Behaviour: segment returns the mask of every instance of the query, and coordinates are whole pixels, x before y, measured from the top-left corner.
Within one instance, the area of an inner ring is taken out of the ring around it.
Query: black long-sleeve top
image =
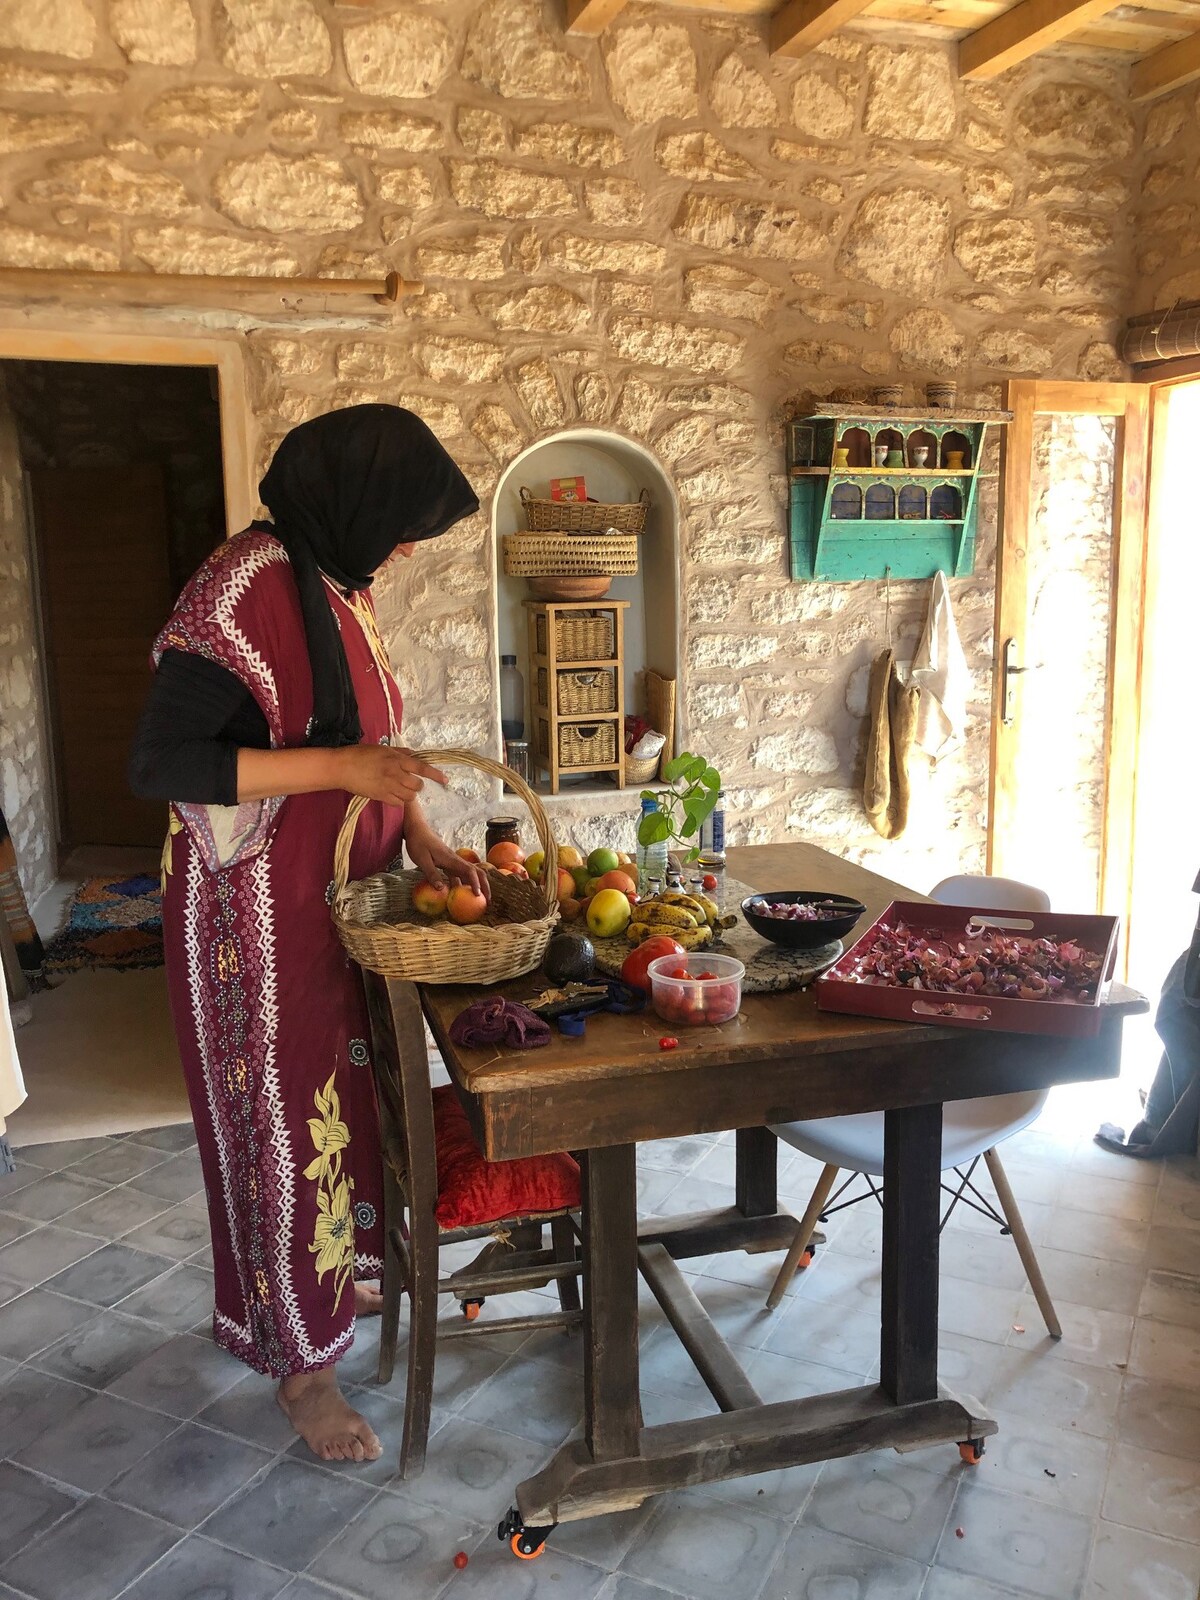
[[[269,726],[262,711],[246,687],[229,671],[199,656],[170,648],[163,654],[135,735],[128,768],[129,783],[136,794],[146,799],[225,805],[237,803],[237,748],[270,748]]]

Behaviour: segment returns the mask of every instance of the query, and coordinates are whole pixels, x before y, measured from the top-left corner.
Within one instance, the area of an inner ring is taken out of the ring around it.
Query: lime
[[[601,877],[607,872],[616,870],[620,867],[620,862],[617,852],[607,847],[603,847],[592,851],[586,860],[589,873],[593,877]]]

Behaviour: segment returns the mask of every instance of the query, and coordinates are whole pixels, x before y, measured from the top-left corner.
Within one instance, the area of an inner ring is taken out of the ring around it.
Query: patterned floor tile
[[[1087,1583],[1084,1592],[1084,1600],[1195,1600],[1200,1591],[1200,1544],[1186,1544],[1102,1522],[1097,1531]]]
[[[177,1203],[196,1197],[203,1193],[203,1179],[198,1154],[187,1152],[151,1168],[132,1180],[132,1186],[146,1194]]]
[[[268,1452],[196,1424],[186,1424],[172,1432],[108,1487],[107,1497],[186,1529],[194,1529],[269,1466],[273,1458]]]
[[[74,1172],[49,1173],[22,1189],[7,1202],[7,1209],[13,1216],[39,1223],[58,1220],[76,1208],[96,1201],[107,1193],[107,1186],[100,1182],[90,1181]]]
[[[127,1143],[116,1142],[109,1148],[97,1153],[71,1167],[72,1175],[85,1177],[109,1185],[117,1185],[139,1178],[168,1159],[163,1153]]]
[[[759,1600],[824,1600],[828,1596],[852,1596],[854,1600],[917,1600],[929,1570],[924,1564],[886,1553],[868,1545],[801,1522],[788,1537],[781,1556],[759,1596]]]
[[[119,1243],[111,1243],[47,1280],[47,1287],[57,1292],[99,1307],[110,1308],[159,1276],[173,1264],[165,1258],[138,1251]]]
[[[187,1332],[202,1323],[207,1327],[211,1322],[214,1298],[213,1274],[202,1267],[188,1263],[173,1265],[167,1262],[167,1270],[120,1301],[122,1311],[176,1332]]]
[[[108,1240],[116,1240],[162,1213],[167,1207],[167,1202],[142,1194],[126,1185],[110,1189],[60,1219],[63,1226]]]
[[[1200,1463],[1119,1443],[1113,1450],[1102,1513],[1107,1520],[1146,1532],[1190,1542],[1200,1542]]]
[[[153,1519],[95,1497],[83,1503],[0,1568],[5,1579],[37,1600],[112,1600],[172,1547],[179,1532]]]
[[[0,1249],[0,1278],[31,1287],[42,1284],[61,1271],[89,1256],[98,1249],[98,1240],[54,1224],[34,1230]]]
[[[444,1513],[384,1494],[342,1531],[310,1565],[311,1574],[335,1584],[366,1600],[395,1600],[399,1593],[430,1597],[454,1576],[453,1556],[461,1549],[470,1555],[489,1535],[495,1543],[495,1532],[469,1520],[464,1513]]]
[[[294,1573],[305,1570],[321,1552],[373,1499],[377,1491],[303,1463],[285,1459],[271,1467],[260,1480],[203,1524],[203,1534],[242,1553]]]
[[[95,1317],[95,1308],[43,1289],[31,1289],[0,1305],[0,1354],[26,1361]]]
[[[950,1467],[948,1451],[944,1471],[928,1470],[885,1455],[847,1458],[827,1464],[801,1518],[801,1523],[865,1543],[887,1552],[927,1563],[932,1560],[958,1487],[959,1467]]]
[[[109,1386],[109,1392],[181,1419],[190,1419],[239,1381],[243,1369],[235,1358],[220,1350],[209,1341],[186,1334],[168,1340]]]
[[[141,1130],[122,1137],[129,1142],[172,1153],[180,1153],[191,1150],[196,1146],[195,1127],[189,1122],[155,1129]]]
[[[125,1234],[125,1242],[133,1247],[181,1261],[191,1258],[210,1241],[210,1232],[207,1211],[193,1200],[172,1207]]]
[[[1200,1463],[1200,1390],[1170,1385],[1128,1375],[1123,1385],[1116,1425],[1116,1437],[1122,1443]]]
[[[164,1330],[114,1311],[97,1312],[91,1307],[81,1307],[91,1318],[34,1358],[33,1364],[40,1369],[96,1389],[104,1389],[163,1344],[169,1336]]]
[[[452,1417],[430,1441],[424,1472],[413,1480],[392,1482],[388,1491],[406,1499],[411,1498],[449,1513],[459,1513],[485,1526],[498,1520],[506,1511],[517,1483],[539,1471],[551,1453],[547,1448],[532,1441]]]
[[[9,1461],[0,1461],[0,1550],[5,1558],[14,1556],[74,1508],[78,1502],[79,1495]]]
[[[731,1594],[755,1594],[772,1568],[787,1537],[785,1526],[773,1519],[713,1500],[702,1502],[683,1494],[659,1496],[652,1513],[620,1565],[623,1572],[690,1596],[692,1600],[728,1600]]]
[[[14,1461],[87,1493],[98,1493],[163,1440],[173,1427],[169,1419],[110,1394],[95,1394],[60,1423],[45,1430],[36,1440],[12,1454]]]
[[[184,1600],[273,1600],[289,1582],[289,1574],[219,1546],[201,1537],[189,1537],[178,1544],[137,1583],[125,1591],[122,1600]]]
[[[1090,1549],[1092,1525],[1088,1519],[984,1486],[984,1480],[965,1480],[938,1549],[935,1565],[988,1580],[1000,1577],[1020,1594],[1037,1596],[1041,1600],[1076,1600],[1081,1591]]]

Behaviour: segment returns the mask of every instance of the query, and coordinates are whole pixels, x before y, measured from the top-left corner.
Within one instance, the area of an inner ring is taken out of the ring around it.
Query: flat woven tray
[[[789,950],[762,938],[745,921],[738,912],[738,925],[723,933],[719,942],[705,948],[736,957],[747,967],[742,993],[763,994],[784,992],[804,988],[837,961],[844,951],[841,940],[812,950]],[[633,948],[623,936],[615,939],[594,940],[598,969],[610,976],[619,975],[621,965]],[[757,891],[735,880],[727,880],[725,895],[727,910],[737,912],[742,901]]]

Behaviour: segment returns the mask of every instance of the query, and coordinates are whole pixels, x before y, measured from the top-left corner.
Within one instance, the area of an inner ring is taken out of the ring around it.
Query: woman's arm
[[[338,790],[395,805],[411,805],[426,779],[444,785],[445,774],[405,748],[371,745],[357,745],[331,749],[321,747],[271,750],[239,749],[237,753],[237,800],[243,802],[296,794]]]

